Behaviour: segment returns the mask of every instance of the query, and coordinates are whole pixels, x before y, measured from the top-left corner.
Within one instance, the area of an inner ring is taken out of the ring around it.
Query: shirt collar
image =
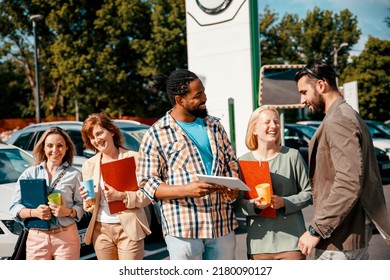
[[[62,170],[68,166],[69,166],[69,164],[66,160],[59,168],[59,170]],[[46,162],[48,161],[44,161],[40,163],[39,166],[40,169],[45,169],[46,165]]]

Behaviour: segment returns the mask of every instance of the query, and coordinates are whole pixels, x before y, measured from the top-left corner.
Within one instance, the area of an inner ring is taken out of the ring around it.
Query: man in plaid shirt
[[[165,90],[173,106],[171,110],[151,127],[145,135],[140,148],[137,170],[137,178],[141,189],[149,196],[152,201],[161,203],[161,219],[166,242],[171,259],[187,259],[191,260],[208,259],[235,259],[235,237],[234,230],[238,225],[233,209],[232,204],[238,195],[238,190],[232,190],[220,185],[209,184],[197,179],[196,174],[205,174],[232,177],[238,177],[238,163],[227,134],[217,118],[208,115],[206,105],[207,98],[203,84],[195,74],[187,70],[177,70],[168,77],[162,75],[156,76],[154,88],[158,90]]]

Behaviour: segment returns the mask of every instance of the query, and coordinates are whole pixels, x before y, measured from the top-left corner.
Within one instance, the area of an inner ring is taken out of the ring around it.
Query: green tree
[[[390,119],[390,107],[389,109],[390,100],[390,40],[383,40],[373,37],[369,37],[364,49],[359,56],[353,58],[352,63],[345,69],[340,77],[340,81],[345,83],[353,81],[358,81],[358,87],[359,112],[362,117],[366,119],[374,119],[384,121]]]
[[[270,10],[269,6],[264,7],[264,13],[259,13],[259,23],[260,35],[259,37],[260,41],[260,45],[261,65],[278,64],[283,64],[279,50],[277,46],[278,42],[279,34],[277,23],[278,19],[278,14]]]
[[[279,23],[278,20],[278,15],[266,7],[260,15],[261,53],[262,64],[304,64],[313,59],[326,60],[332,64],[332,52],[335,45],[337,46],[344,42],[348,43],[348,47],[341,49],[338,55],[338,62],[342,69],[347,65],[348,53],[352,46],[358,42],[361,32],[357,25],[357,17],[353,15],[347,8],[339,13],[334,13],[328,10],[320,10],[317,6],[313,10],[307,12],[305,19],[301,19],[295,14],[285,14]]]
[[[44,21],[38,24],[39,58],[41,83],[40,96],[44,114],[65,115],[74,113],[76,100],[78,101],[81,119],[85,118],[90,112],[103,111],[115,117],[123,115],[152,116],[161,115],[169,105],[165,97],[151,91],[148,87],[148,82],[153,74],[160,72],[168,73],[177,68],[186,66],[186,44],[184,0],[176,1],[155,1],[109,0],[78,1],[34,0],[1,0],[0,5],[0,25],[5,27],[0,29],[0,39],[3,43],[0,48],[2,58],[15,60],[14,65],[24,69],[26,79],[29,83],[33,99],[35,87],[35,79],[33,53],[32,28],[29,17],[34,14],[43,14]],[[34,103],[29,110],[33,114]]]
[[[31,101],[32,105],[32,110],[34,110],[33,103],[30,97],[31,92],[29,86],[27,82],[19,82],[25,80],[25,74],[22,72],[15,71],[15,67],[10,60],[4,62],[0,62],[0,102],[1,106],[0,115],[0,119],[7,118],[17,118],[32,114],[27,110],[29,107],[24,105]],[[19,102],[15,102],[16,99]]]

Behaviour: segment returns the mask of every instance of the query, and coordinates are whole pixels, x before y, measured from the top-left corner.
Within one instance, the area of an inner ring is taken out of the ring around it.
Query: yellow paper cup
[[[271,187],[269,183],[261,183],[263,184],[256,185],[256,189],[257,193],[260,198],[260,203],[265,205],[271,203],[271,199],[270,190]]]
[[[61,205],[61,193],[53,193],[48,196],[48,200],[49,202],[57,205]]]

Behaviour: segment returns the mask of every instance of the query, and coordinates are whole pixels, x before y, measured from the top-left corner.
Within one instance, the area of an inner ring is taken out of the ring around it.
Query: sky
[[[362,32],[359,42],[353,46],[350,52],[351,55],[358,55],[363,49],[369,35],[384,40],[390,40],[390,29],[384,21],[387,16],[390,16],[390,0],[258,0],[258,7],[259,13],[263,11],[265,6],[268,5],[272,11],[279,14],[279,20],[283,17],[285,13],[289,13],[298,14],[300,19],[306,18],[306,14],[308,10],[312,11],[314,7],[318,7],[322,10],[332,10],[335,14],[345,9],[349,9],[351,13],[357,16],[358,26]]]

